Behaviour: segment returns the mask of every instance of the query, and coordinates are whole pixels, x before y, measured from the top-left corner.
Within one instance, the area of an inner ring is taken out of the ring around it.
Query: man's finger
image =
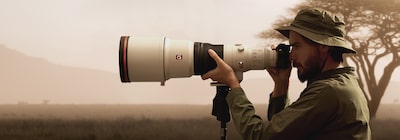
[[[270,47],[272,50],[276,49],[276,46],[275,45],[271,45]]]
[[[201,76],[202,79],[204,80],[209,79],[214,72],[214,70],[212,70],[202,75]]]
[[[210,77],[206,74],[208,73],[201,75],[202,80],[205,80],[209,78]]]
[[[275,68],[267,68],[268,73],[271,75],[276,75],[277,71]]]
[[[214,62],[215,60],[217,64],[220,63],[224,62],[223,61],[214,50],[210,49],[209,48],[208,52],[210,56],[214,59]]]

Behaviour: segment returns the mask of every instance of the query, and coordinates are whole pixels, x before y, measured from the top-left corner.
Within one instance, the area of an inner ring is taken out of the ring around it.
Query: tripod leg
[[[229,107],[227,103],[225,98],[227,95],[229,91],[229,87],[225,86],[217,86],[217,93],[214,99],[213,100],[213,104],[212,115],[216,116],[218,121],[222,122],[221,123],[221,140],[227,140],[227,130],[226,123],[230,121],[230,116]]]
[[[226,122],[222,122],[221,120],[221,140],[227,140],[227,131]]]

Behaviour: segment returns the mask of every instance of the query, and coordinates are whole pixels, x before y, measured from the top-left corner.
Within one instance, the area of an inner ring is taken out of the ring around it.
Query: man
[[[261,118],[255,114],[254,107],[246,97],[231,67],[224,62],[214,51],[209,50],[209,54],[217,63],[217,68],[201,76],[203,80],[210,78],[216,81],[227,84],[231,89],[226,98],[228,104],[230,109],[234,124],[244,139],[248,140],[253,139],[267,139],[290,140],[294,139],[343,140],[353,139],[366,140],[370,139],[369,113],[366,100],[359,86],[352,67],[343,67],[341,64],[343,60],[342,53],[357,53],[345,41],[345,24],[340,18],[324,10],[316,8],[308,8],[299,12],[290,26],[279,28],[277,29],[280,33],[289,38],[289,42],[292,47],[290,58],[294,67],[296,67],[299,80],[303,82],[307,81],[307,87],[302,91],[298,100],[289,105],[287,97],[291,68],[286,69],[266,68],[275,83],[274,89],[270,96],[270,101],[268,111],[268,116],[269,122],[264,125]]]

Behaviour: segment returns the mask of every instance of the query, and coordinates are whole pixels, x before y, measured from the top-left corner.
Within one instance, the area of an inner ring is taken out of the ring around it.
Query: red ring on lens
[[[121,82],[130,82],[129,79],[128,62],[128,43],[129,36],[121,36],[120,40],[119,49],[119,66],[120,76]]]
[[[127,36],[128,37],[124,37],[123,48],[123,67],[124,77],[124,81],[129,81],[128,73],[127,58],[127,50],[128,46],[126,45],[128,45],[128,41],[129,37]]]

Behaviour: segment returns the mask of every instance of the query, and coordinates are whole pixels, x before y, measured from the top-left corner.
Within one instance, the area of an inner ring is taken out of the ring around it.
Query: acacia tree
[[[308,7],[315,7],[322,8],[342,16],[346,24],[346,39],[358,53],[354,55],[345,55],[344,64],[346,65],[353,64],[356,68],[356,72],[359,78],[358,81],[368,101],[368,105],[370,109],[370,114],[373,119],[376,115],[377,109],[391,79],[391,76],[396,68],[400,66],[400,9],[400,1],[396,0],[382,0],[378,1],[370,0],[305,0],[304,2],[289,10],[290,16],[282,18],[276,21],[273,28],[288,25],[299,10]],[[277,32],[272,29],[267,29],[259,34],[259,37],[272,41],[281,41],[285,39]],[[384,59],[391,58],[391,61],[383,66],[377,63]],[[375,73],[379,69],[384,71],[380,77]]]

